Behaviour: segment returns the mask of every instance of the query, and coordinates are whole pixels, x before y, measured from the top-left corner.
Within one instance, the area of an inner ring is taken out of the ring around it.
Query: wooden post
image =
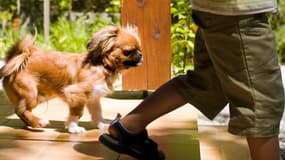
[[[139,67],[130,70],[123,75],[123,90],[151,90],[155,89],[170,79],[171,73],[171,64],[170,27],[171,23],[170,8],[170,0],[121,0],[121,13],[122,25],[126,25],[128,24],[137,26],[139,30],[140,35],[142,44],[142,50],[144,58],[143,64]]]

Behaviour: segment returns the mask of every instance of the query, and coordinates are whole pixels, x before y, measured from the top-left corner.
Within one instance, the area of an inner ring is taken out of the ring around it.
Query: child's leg
[[[260,138],[252,137],[247,137],[247,140],[251,155],[252,159],[253,160],[278,160],[280,159],[279,146],[278,136],[274,136],[272,137],[258,137]]]
[[[152,94],[149,96],[140,104],[133,110],[131,112],[121,119],[120,123],[127,129],[132,132],[136,133],[140,132],[145,129],[146,126],[151,122],[157,118],[169,112],[174,110],[179,107],[187,103],[187,101],[179,94],[178,93],[174,87],[168,82],[163,85]]]

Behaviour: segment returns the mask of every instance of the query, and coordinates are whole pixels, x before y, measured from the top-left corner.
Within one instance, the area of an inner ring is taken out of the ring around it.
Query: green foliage
[[[15,11],[17,7],[16,4],[17,0],[8,0],[10,1],[6,0],[0,0],[0,11],[7,11],[7,10],[11,11]]]
[[[271,18],[271,23],[274,30],[276,34],[275,34],[276,36],[277,50],[279,57],[280,62],[284,64],[285,62],[285,0],[279,0],[278,11],[277,13],[272,15]]]
[[[59,4],[60,9],[63,10],[68,10],[68,11],[72,9],[72,0],[61,0]]]
[[[28,21],[24,21],[19,29],[14,28],[13,23],[7,23],[5,27],[3,27],[5,28],[0,30],[0,49],[1,47],[0,54],[0,59],[4,58],[5,54],[5,53],[14,42],[22,36],[26,34],[28,29]],[[6,19],[10,21],[7,22],[11,21],[10,18]],[[7,16],[9,17],[11,16]]]
[[[121,1],[122,0],[110,0],[110,3],[108,4],[110,4],[106,9],[105,11],[109,13],[120,13]]]
[[[4,35],[5,35],[5,37],[1,36],[0,39],[0,49],[1,47],[0,54],[0,59],[4,58],[5,54],[5,50],[6,52],[9,48],[9,46],[11,46],[15,41],[18,37],[18,34],[17,34],[11,30],[10,30],[3,32],[2,30],[1,34]]]
[[[285,63],[285,25],[279,27],[274,31],[276,32],[276,36],[277,50],[279,57],[279,61],[280,59],[281,63]]]
[[[191,6],[188,0],[182,0],[180,1],[172,1],[171,6],[172,21],[171,32],[171,36],[172,58],[172,75],[174,76],[178,74],[185,73],[186,70],[192,67],[191,57],[193,56],[194,43],[194,39],[196,30],[196,27],[193,22],[191,16]]]
[[[107,7],[108,8],[115,8],[112,10],[118,9],[119,7],[117,2],[120,2],[117,0],[62,0],[50,0],[50,19],[51,23],[55,22],[59,19],[58,18],[66,14],[67,13],[77,12],[84,13],[92,12],[97,13],[101,13],[106,12]],[[31,26],[35,25],[39,28],[43,27],[42,26],[43,18],[43,4],[44,0],[20,0],[20,15],[17,15],[17,0],[0,0],[0,12],[2,11],[6,11],[10,13],[15,17],[17,16],[22,18],[23,19],[28,19],[29,17],[30,21],[29,22]],[[111,15],[113,19],[113,14],[109,14]],[[117,20],[116,23],[114,24],[117,24]]]
[[[84,50],[85,48],[84,44],[88,41],[88,37],[90,37],[87,32],[87,26],[85,25],[86,17],[82,16],[83,17],[79,17],[76,21],[70,21],[65,17],[60,17],[57,22],[51,25],[50,32],[50,36],[51,46],[52,46],[58,50],[62,51],[73,52],[80,52]]]
[[[106,25],[111,24],[120,24],[120,0],[65,0],[54,0],[50,1],[51,9],[50,44],[48,45],[44,44],[44,40],[42,28],[43,24],[42,16],[43,10],[42,6],[43,0],[29,0],[21,1],[21,28],[18,30],[12,26],[16,15],[17,4],[16,4],[17,0],[0,0],[0,58],[3,58],[4,54],[15,40],[29,32],[34,32],[34,28],[31,24],[36,24],[39,31],[37,42],[37,45],[43,48],[68,51],[69,52],[81,52],[86,50],[86,44],[92,33]],[[189,0],[172,0],[171,5],[171,15],[172,19],[171,34],[172,60],[172,75],[174,76],[184,72],[193,66],[191,60],[193,55],[194,35],[197,29],[192,20],[191,15],[191,6]],[[277,49],[281,62],[285,63],[285,0],[279,0],[279,12],[271,16],[271,23],[273,28],[276,33]],[[104,14],[96,14],[93,20],[88,13],[95,13],[93,12],[100,13],[104,12]],[[74,11],[81,14],[72,18]]]
[[[283,25],[285,25],[285,0],[278,0],[278,11],[270,16],[270,21],[272,26],[274,30]]]
[[[120,22],[120,15],[119,15],[121,7],[121,0],[111,0],[110,3],[110,4],[105,10],[110,16],[111,17],[113,22],[118,25]]]
[[[103,27],[112,23],[106,16],[96,15],[93,20],[87,19],[87,14],[81,14],[74,20],[69,20],[67,15],[61,16],[57,22],[51,24],[50,29],[50,44],[45,44],[44,41],[43,31],[39,30],[36,43],[37,46],[44,49],[64,51],[73,53],[78,53],[86,51],[86,45],[88,41],[91,37],[94,32]],[[28,26],[28,20],[21,25],[20,31],[15,30],[11,24],[4,30],[0,30],[0,58],[4,58],[5,53],[14,42],[21,37],[25,36],[26,34],[31,33],[30,29]]]
[[[51,14],[50,37],[50,43],[45,45],[44,40],[43,31],[42,8],[38,8],[37,15],[35,16],[41,17],[38,25],[30,25],[35,24],[32,18],[28,16],[29,14],[28,12],[24,12],[24,16],[14,17],[16,8],[16,0],[13,0],[8,3],[6,0],[0,0],[0,27],[2,28],[0,31],[0,59],[5,57],[5,53],[14,42],[21,37],[29,33],[34,33],[37,27],[38,33],[36,45],[41,48],[53,50],[58,50],[62,51],[79,53],[86,50],[86,45],[88,41],[91,37],[93,33],[107,25],[114,24],[119,24],[119,19],[114,19],[110,18],[110,15],[115,13],[96,13],[93,11],[91,12],[87,11],[77,12],[73,12],[74,3],[79,4],[76,6],[78,11],[81,6],[89,5],[91,8],[95,5],[93,0],[79,1],[81,0],[55,0],[51,1]],[[16,17],[21,20],[19,28],[15,28],[13,24]],[[29,4],[36,1],[37,0],[27,0],[27,3],[21,3],[21,7],[25,8]],[[104,2],[103,12],[105,9],[108,5],[105,0],[96,0],[103,4]],[[30,10],[34,10],[36,6],[30,5]],[[42,1],[37,1],[37,5],[42,5]],[[120,5],[117,3],[109,5],[111,6]],[[114,2],[117,0],[112,0]]]
[[[6,11],[1,11],[0,14],[0,19],[1,23],[3,21],[8,21],[12,19],[12,14],[10,12]]]
[[[70,52],[74,52],[79,53],[79,52],[86,51],[86,45],[88,41],[91,37],[93,32],[94,32],[103,27],[111,23],[108,19],[104,19],[103,16],[98,15],[93,19],[92,19],[90,24],[86,14],[81,14],[75,19],[77,20],[70,20],[69,21],[68,16],[61,16],[57,22],[52,24],[50,30],[50,38],[51,44],[50,42],[51,47],[57,50]]]

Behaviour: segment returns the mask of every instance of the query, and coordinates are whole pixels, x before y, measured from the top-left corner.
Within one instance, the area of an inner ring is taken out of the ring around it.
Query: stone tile
[[[5,98],[3,94],[0,90],[0,104],[1,108],[0,113],[0,117],[4,116],[8,116],[14,113],[14,111],[13,107],[8,101],[6,97]]]
[[[223,158],[222,153],[219,149],[220,148],[216,148],[212,147],[214,148],[201,148],[201,160],[227,160]],[[237,159],[241,160],[243,159],[239,159],[237,156]]]
[[[180,160],[187,159],[191,158],[191,160],[200,160],[199,140],[198,139],[197,130],[184,129],[182,126],[180,129],[176,128],[158,129],[153,129],[149,130],[150,136],[156,143],[158,143],[159,147],[164,153],[166,157],[166,159],[170,159]]]
[[[246,139],[243,137],[232,135],[231,134],[227,132],[227,128],[226,126],[222,127],[216,126],[199,126],[199,138],[200,144],[201,160],[239,160],[243,159],[244,160],[250,160],[250,156],[247,144]],[[216,158],[219,157],[218,159]]]
[[[0,126],[0,139],[4,139],[21,140],[38,140],[43,141],[54,140],[60,134],[53,129],[43,128],[45,129],[36,129],[38,130],[33,129],[29,129],[24,127],[22,128],[15,128],[4,126]]]
[[[98,137],[104,132],[97,129],[92,129],[94,130],[89,130],[82,134],[75,134],[65,133],[61,133],[57,136],[55,140],[57,141],[70,142],[85,142],[94,141],[98,141]]]
[[[228,142],[222,143],[220,147],[222,152],[222,154],[225,160],[251,160],[249,150],[247,149],[247,145],[243,145],[238,142],[233,141],[233,143]]]
[[[48,160],[52,159],[59,160],[63,159],[80,160],[104,159],[109,160],[116,159],[129,160],[133,159],[125,155],[120,155],[110,150],[98,142],[98,138],[104,131],[96,129],[91,124],[89,114],[86,109],[83,116],[79,124],[87,129],[86,134],[69,134],[64,128],[64,123],[68,112],[68,108],[66,104],[58,99],[54,99],[46,103],[40,104],[33,112],[38,116],[50,120],[51,124],[47,128],[39,129],[35,129],[27,128],[23,122],[14,114],[9,105],[0,103],[0,107],[4,106],[6,109],[0,110],[0,159],[11,160]],[[184,160],[185,158],[193,160],[200,160],[198,131],[197,130],[196,113],[190,105],[185,105],[177,110],[166,115],[151,123],[148,127],[150,136],[158,143],[160,148],[165,152],[167,159]],[[140,100],[120,100],[107,98],[103,98],[102,101],[103,116],[108,120],[112,120],[119,111],[124,116],[142,101]],[[13,154],[14,150],[17,154]]]
[[[5,125],[3,124],[7,123],[8,119],[4,116],[0,116],[0,125]],[[0,105],[0,107],[1,107],[1,106]]]
[[[115,160],[118,158],[119,154],[113,152],[106,148],[97,141],[79,142],[58,142],[54,141],[36,158],[39,160],[52,160],[50,159],[59,160],[66,160],[64,159],[73,160],[102,160]]]
[[[45,151],[51,142],[47,141],[38,141],[20,140],[0,139],[0,156],[2,160],[36,160],[39,155],[44,151]]]

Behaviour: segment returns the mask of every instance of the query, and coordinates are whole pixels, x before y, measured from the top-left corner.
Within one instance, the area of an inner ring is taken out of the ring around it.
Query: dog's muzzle
[[[128,60],[124,61],[124,65],[128,66],[133,67],[137,66],[141,64],[143,60],[143,57],[141,53],[140,53],[136,54],[136,55],[131,57],[130,60]]]

